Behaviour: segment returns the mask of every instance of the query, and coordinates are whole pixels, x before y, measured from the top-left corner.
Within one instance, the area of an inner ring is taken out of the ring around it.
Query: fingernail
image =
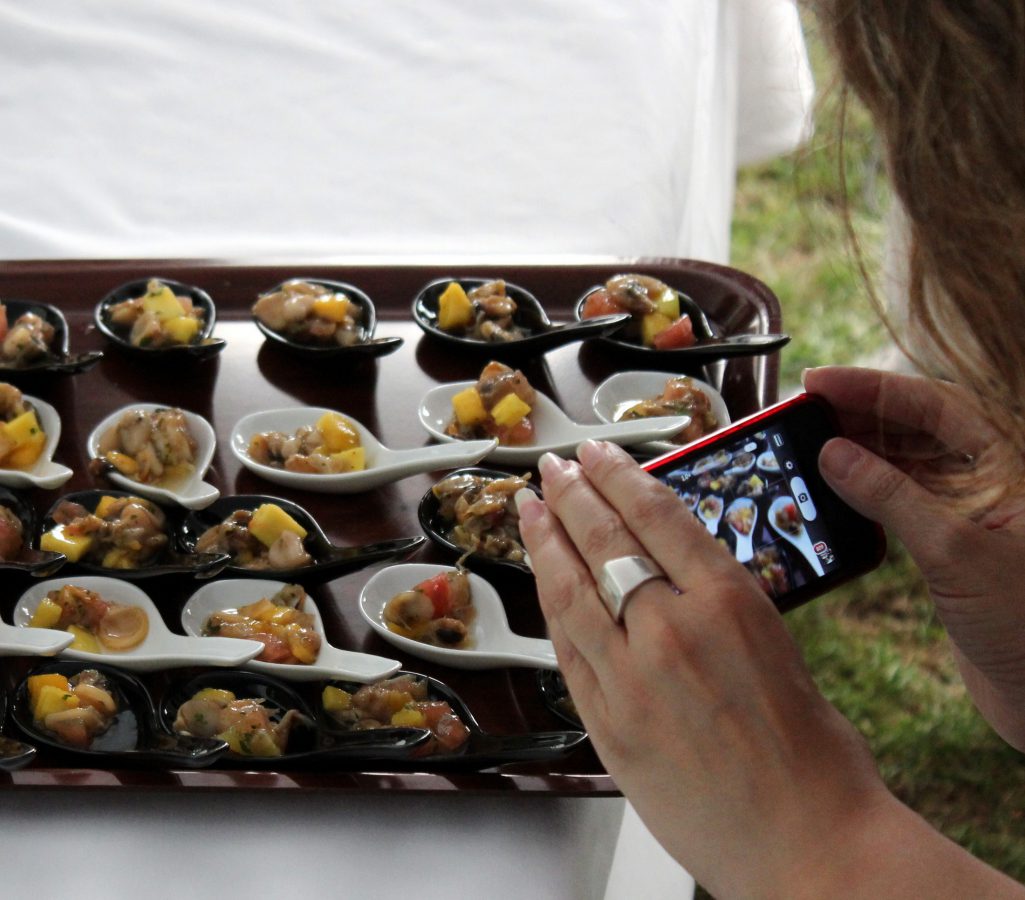
[[[555,478],[568,470],[570,464],[565,460],[558,456],[550,452],[546,452],[539,458],[538,467],[543,480]]]
[[[514,501],[522,523],[530,524],[540,518],[543,510],[543,503],[533,491],[528,488],[520,488],[514,496]]]
[[[802,386],[806,388],[806,378],[810,372],[814,371],[814,369],[810,367],[802,370],[800,378]]]
[[[585,469],[589,468],[597,464],[606,457],[609,444],[603,442],[599,442],[592,439],[588,439],[580,444],[576,450],[576,454],[579,461]]]
[[[836,480],[843,480],[849,477],[851,470],[857,466],[864,457],[864,452],[861,447],[853,442],[843,438],[834,438],[826,443],[821,451],[819,463],[823,474]]]

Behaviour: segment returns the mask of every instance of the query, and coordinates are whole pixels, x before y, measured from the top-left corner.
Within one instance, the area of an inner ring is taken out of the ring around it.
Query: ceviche
[[[322,639],[316,628],[316,617],[303,610],[307,597],[305,590],[300,585],[285,585],[274,595],[240,607],[216,612],[208,617],[201,629],[204,635],[249,639],[261,642],[265,647],[256,659],[266,662],[307,665],[314,663],[319,655]]]
[[[497,438],[502,445],[525,445],[533,441],[534,429],[531,413],[537,394],[521,371],[493,361],[485,366],[476,384],[461,391],[452,398],[454,417],[446,428],[446,434],[461,439]]]
[[[469,737],[469,730],[447,702],[430,699],[427,680],[411,674],[402,674],[386,680],[362,686],[353,693],[329,684],[323,689],[322,702],[324,710],[332,720],[346,729],[361,730],[389,727],[429,728],[432,738],[428,751],[441,750],[451,752],[465,744]]]
[[[199,536],[195,548],[198,553],[224,553],[230,556],[234,565],[249,569],[292,569],[313,564],[313,558],[303,545],[308,531],[277,504],[265,503],[253,510],[236,510],[224,521],[208,529]]]
[[[29,469],[37,463],[45,447],[46,436],[35,411],[18,388],[7,383],[0,383],[0,468],[15,469]]]
[[[452,281],[438,297],[438,327],[447,332],[456,333],[468,338],[488,342],[507,342],[522,339],[527,333],[525,329],[515,323],[513,318],[518,306],[515,301],[506,291],[506,283],[502,280],[493,280],[472,288],[467,292],[458,282]]]
[[[42,534],[40,549],[64,554],[70,562],[87,562],[111,569],[137,569],[153,561],[169,544],[165,514],[155,503],[136,496],[105,496],[101,497],[92,512],[78,502],[67,500],[61,502],[51,514],[55,526]]]
[[[332,474],[365,470],[366,459],[359,432],[348,419],[338,413],[326,412],[311,426],[302,426],[293,434],[282,432],[261,432],[252,436],[248,446],[248,455],[257,463],[294,472],[316,474]]]
[[[581,317],[586,318],[619,313],[630,313],[633,318],[625,333],[640,341],[645,346],[660,350],[677,349],[692,346],[696,341],[690,316],[680,312],[680,304],[677,292],[659,280],[649,276],[630,274],[622,274],[610,278],[603,287],[592,292],[584,302]]]
[[[195,305],[188,295],[175,293],[171,287],[157,279],[152,279],[147,282],[146,291],[143,295],[111,305],[106,313],[111,326],[123,333],[130,344],[135,347],[156,349],[171,346],[192,344],[200,340],[204,321],[204,310]]]
[[[90,466],[94,474],[101,474],[108,464],[123,475],[142,484],[165,485],[174,484],[194,472],[197,443],[189,428],[184,412],[177,408],[163,408],[149,411],[139,409],[125,412],[114,426],[108,429],[99,439],[98,457]]]
[[[468,645],[468,627],[475,615],[469,578],[465,570],[459,569],[453,572],[442,572],[394,596],[386,605],[383,612],[383,619],[389,630],[404,637],[434,645],[452,648],[462,648]]]
[[[629,404],[616,416],[616,420],[629,420],[661,416],[690,415],[692,422],[672,437],[672,443],[686,444],[714,431],[721,425],[711,408],[711,399],[686,375],[668,379],[661,395]]]
[[[297,709],[281,710],[268,708],[261,699],[236,697],[231,691],[211,687],[202,689],[179,707],[173,727],[176,733],[206,738],[215,738],[225,741],[236,755],[250,757],[277,757],[287,752],[290,733],[298,724],[309,724],[308,718]]]
[[[57,590],[50,591],[38,604],[29,623],[31,627],[49,628],[68,632],[75,637],[69,648],[91,653],[122,652],[133,649],[144,641],[149,631],[149,621],[146,611],[134,605],[122,605],[106,599],[97,592],[68,583]]]
[[[361,305],[342,292],[326,286],[299,279],[294,279],[286,282],[272,292],[260,295],[252,309],[254,316],[269,329],[299,343],[330,346],[334,345],[349,346],[362,341]]]
[[[519,532],[519,516],[514,500],[517,491],[527,486],[529,475],[522,477],[489,478],[478,475],[464,473],[450,476],[433,485],[432,492],[439,502],[439,516],[447,524],[443,536],[461,549],[487,557],[522,563],[527,556]]]
[[[87,749],[96,737],[108,730],[118,716],[118,703],[104,675],[93,669],[85,669],[69,678],[59,673],[31,675],[26,682],[34,722],[61,742],[78,749]]]
[[[50,354],[55,332],[54,326],[35,313],[26,312],[10,323],[6,306],[0,302],[0,364],[10,368],[21,368]]]

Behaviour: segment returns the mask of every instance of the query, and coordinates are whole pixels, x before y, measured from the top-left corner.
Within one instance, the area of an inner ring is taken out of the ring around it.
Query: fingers
[[[805,371],[803,380],[806,390],[824,397],[838,413],[847,436],[865,445],[896,452],[888,436],[918,432],[934,436],[949,449],[977,455],[998,437],[991,425],[980,415],[968,392],[956,385],[921,376],[898,374],[857,367],[822,367]]]
[[[664,569],[673,584],[684,592],[707,583],[734,566],[729,556],[725,554],[705,528],[687,508],[673,490],[643,470],[618,446],[602,442],[587,441],[578,448],[578,457],[588,485],[596,498],[590,508],[604,507],[617,522],[628,523],[630,540],[643,547],[640,552],[651,557]]]
[[[857,511],[887,527],[902,541],[930,580],[962,558],[959,549],[967,545],[967,537],[974,527],[961,517],[951,512],[949,504],[939,499],[899,469],[850,440],[839,438],[826,442],[821,452],[819,462],[821,473],[836,493]]]
[[[624,645],[624,633],[611,618],[597,594],[591,574],[557,517],[549,510],[547,504],[529,490],[521,490],[516,496],[521,537],[530,556],[536,580],[540,604],[545,615],[561,666],[568,681],[572,680],[574,668],[581,670],[581,678],[601,679],[613,673]]]

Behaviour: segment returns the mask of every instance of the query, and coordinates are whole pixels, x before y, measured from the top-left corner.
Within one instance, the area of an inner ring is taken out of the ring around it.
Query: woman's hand
[[[522,538],[531,556],[541,602],[564,677],[600,758],[661,844],[717,897],[907,897],[1023,896],[1024,891],[941,836],[886,791],[863,739],[818,692],[773,604],[750,575],[708,533],[671,489],[646,473],[616,446],[589,442],[579,448],[580,466],[546,454],[540,465],[545,501],[526,490],[517,493]],[[664,569],[666,579],[645,582],[628,600],[622,623],[612,620],[599,597],[595,580],[607,560],[630,555],[648,556]]]
[[[840,496],[865,515],[881,523],[904,543],[926,580],[938,612],[952,640],[964,680],[981,712],[1005,740],[1025,751],[1025,497],[1019,489],[1002,498],[974,520],[948,491],[971,466],[987,465],[1007,478],[998,455],[1007,450],[998,433],[978,414],[963,389],[942,381],[857,368],[827,367],[806,372],[806,390],[824,396],[837,411],[847,438],[828,442],[819,459],[823,475]]]
[[[884,788],[864,741],[816,689],[777,611],[751,575],[717,544],[671,489],[651,477],[614,445],[587,443],[580,448],[582,467],[547,455],[541,462],[544,503],[529,492],[519,494],[520,529],[537,577],[539,594],[566,681],[601,759],[660,842],[716,895],[754,895],[762,885],[778,896],[796,896],[815,883],[815,867],[846,858],[863,826],[873,821],[879,809],[896,804]],[[626,555],[648,556],[660,565],[679,594],[665,580],[649,581],[630,598],[622,626],[610,618],[597,593],[595,579],[605,561]]]

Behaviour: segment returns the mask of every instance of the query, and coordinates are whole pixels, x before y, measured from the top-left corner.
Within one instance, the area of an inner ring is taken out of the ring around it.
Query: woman
[[[534,564],[540,596],[563,672],[602,760],[661,843],[717,897],[746,896],[942,897],[1025,896],[1025,890],[947,840],[889,794],[862,739],[816,689],[778,613],[747,572],[717,545],[677,498],[612,445],[589,443],[578,448],[579,465],[547,455],[540,463],[545,502],[524,491],[518,498],[522,533]],[[1025,586],[1018,574],[1025,549],[1025,314],[1021,309],[1025,273],[1025,0],[830,0],[816,4],[848,80],[871,110],[887,149],[890,173],[908,221],[907,341],[925,367],[958,383],[858,369],[824,368],[806,373],[805,388],[826,397],[842,416],[846,437],[828,442],[819,460],[825,478],[851,505],[889,528],[907,547],[922,571],[978,710],[1009,743],[1025,751]],[[651,557],[666,573],[632,593],[620,624],[605,612],[594,581],[607,560],[633,555]]]

